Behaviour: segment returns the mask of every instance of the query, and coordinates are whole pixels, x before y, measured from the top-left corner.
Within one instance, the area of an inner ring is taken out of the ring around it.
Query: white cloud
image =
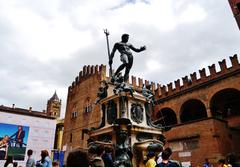
[[[12,38],[12,43],[14,43],[18,48],[22,50],[23,54],[27,56],[34,57],[41,61],[47,61],[53,59],[63,59],[68,58],[73,53],[80,49],[88,46],[92,43],[93,39],[92,40],[91,32],[87,30],[83,31],[78,31],[73,27],[71,23],[67,18],[67,17],[59,13],[59,15],[50,19],[44,17],[33,11],[26,8],[19,8],[14,6],[7,11],[8,12],[3,13],[6,17],[5,19],[9,22],[12,30],[11,34]]]
[[[15,103],[24,106],[31,106],[39,110],[44,109],[47,99],[51,97],[56,88],[59,97],[65,102],[67,89],[84,64],[107,64],[106,43],[102,28],[108,28],[110,32],[110,45],[119,40],[122,33],[129,33],[131,43],[135,46],[147,45],[147,51],[140,53],[134,53],[134,64],[130,73],[154,81],[159,81],[164,83],[172,81],[199,69],[204,65],[215,63],[228,55],[230,56],[238,51],[240,41],[239,32],[227,1],[223,0],[216,1],[202,0],[193,1],[185,0],[144,0],[138,0],[131,2],[124,0],[78,0],[43,0],[39,1],[25,0],[14,0],[8,1],[0,0],[0,33],[1,37],[0,46],[1,53],[0,60],[0,76],[1,80],[0,95],[0,105],[6,103],[10,104]],[[119,57],[116,53],[113,65],[115,69],[120,65]]]
[[[196,4],[192,4],[188,5],[186,9],[181,13],[179,17],[179,21],[185,23],[192,23],[202,21],[205,19],[207,14],[205,10],[200,6]]]
[[[161,64],[155,60],[151,59],[147,61],[146,64],[148,73],[150,73],[161,69]]]

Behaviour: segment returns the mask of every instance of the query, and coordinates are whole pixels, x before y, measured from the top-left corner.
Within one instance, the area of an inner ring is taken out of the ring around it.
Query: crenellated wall
[[[103,79],[109,80],[109,78],[110,77],[106,76],[106,65],[102,65],[98,66],[98,65],[93,66],[88,65],[88,66],[85,65],[81,71],[80,70],[79,74],[68,88],[68,92],[73,92],[75,88],[76,87],[82,82],[90,77],[95,76],[93,75],[98,75]],[[157,83],[147,80],[142,79],[144,78],[138,78],[134,76],[131,76],[131,80],[128,80],[128,83],[134,87],[135,89],[139,89],[139,90],[143,87],[143,83],[144,85],[148,85],[150,84],[152,88],[151,88],[154,93],[157,89],[160,89],[160,84],[155,84]]]
[[[128,81],[129,84],[133,86],[136,90],[141,90],[143,86],[143,84],[145,85],[149,85],[150,83],[151,87],[151,89],[154,93],[156,89],[156,88],[160,88],[160,84],[157,84],[157,86],[155,82],[148,81],[150,80],[145,80],[141,78],[138,78],[134,76],[131,76],[131,81]]]
[[[208,68],[210,75],[207,76],[206,71],[206,69],[204,68],[198,71],[200,77],[198,79],[197,76],[197,72],[192,72],[189,76],[185,76],[180,79],[178,79],[165,85],[162,85],[159,83],[152,82],[147,80],[143,80],[142,78],[138,78],[134,76],[131,76],[131,80],[127,82],[132,85],[135,88],[140,90],[142,87],[144,83],[146,85],[151,84],[152,86],[152,90],[156,95],[158,98],[162,98],[177,94],[181,92],[194,87],[202,84],[206,82],[211,81],[220,77],[228,74],[240,69],[240,65],[236,53],[234,56],[230,56],[231,63],[231,67],[227,67],[226,61],[224,58],[223,60],[218,62],[220,67],[220,71],[217,72],[215,63],[210,66],[208,66]]]
[[[214,80],[218,80],[218,79],[240,70],[240,66],[237,55],[235,54],[234,56],[230,57],[231,63],[231,67],[227,67],[225,58],[223,60],[218,62],[220,67],[220,71],[216,72],[216,65],[214,64],[210,65],[212,66],[207,66],[210,73],[209,75],[206,75],[206,69],[204,68],[200,70],[199,71],[200,78],[197,78],[197,72],[193,72],[190,76],[186,76],[182,77],[182,83],[181,85],[180,79],[175,80],[173,85],[173,83],[172,82],[166,85],[161,86],[160,85],[160,90],[156,90],[156,96],[160,99],[168,97],[174,95],[181,94],[187,91],[187,90],[201,86],[205,83],[214,82]]]
[[[175,113],[177,118],[177,122],[180,123],[181,108],[184,103],[192,99],[199,100],[205,107],[207,112],[207,116],[210,117],[212,116],[211,109],[211,101],[213,96],[218,92],[225,89],[231,89],[240,90],[240,66],[237,55],[235,55],[231,57],[230,56],[231,66],[227,68],[226,60],[219,61],[220,71],[217,72],[215,63],[208,67],[209,71],[209,75],[206,75],[206,69],[204,68],[198,71],[200,76],[198,79],[196,72],[190,74],[190,78],[186,76],[182,78],[182,84],[180,83],[180,79],[174,81],[174,88],[172,83],[165,85],[161,86],[155,90],[156,94],[155,95],[157,102],[154,113],[155,119],[157,114],[160,110],[164,108],[168,108],[172,109]]]
[[[80,71],[78,76],[74,79],[76,80],[72,82],[71,86],[68,87],[68,92],[70,92],[74,91],[75,87],[77,86],[85,80],[89,78],[90,77],[98,75],[99,76],[103,78],[105,78],[106,74],[106,65],[101,64],[100,66],[96,65],[95,66],[91,65],[93,66],[88,65],[88,66],[85,65],[81,71]]]

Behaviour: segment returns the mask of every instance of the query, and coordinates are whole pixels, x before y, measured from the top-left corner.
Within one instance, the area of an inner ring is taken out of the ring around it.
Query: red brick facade
[[[177,152],[174,152],[174,158],[182,162],[191,162],[192,166],[202,166],[205,158],[209,159],[211,163],[215,164],[220,158],[224,158],[229,153],[234,152],[240,155],[240,83],[240,67],[237,56],[230,57],[232,65],[231,67],[227,67],[225,59],[219,63],[221,71],[216,72],[215,65],[209,66],[210,75],[207,77],[205,69],[199,70],[200,78],[196,78],[196,73],[191,74],[189,80],[188,76],[182,78],[183,85],[180,85],[180,80],[175,81],[175,88],[173,88],[172,83],[160,87],[160,90],[158,96],[158,104],[155,108],[155,122],[164,124],[168,126],[174,126],[171,130],[165,133],[168,143]],[[175,119],[168,119],[169,116],[175,117]]]
[[[79,76],[75,78],[75,80],[69,88],[68,91],[67,104],[65,118],[64,122],[64,126],[63,145],[67,151],[69,151],[75,148],[86,148],[88,136],[83,134],[82,131],[84,128],[97,127],[101,121],[101,114],[99,106],[94,104],[99,86],[100,86],[100,81],[104,79],[106,75],[106,67],[102,65],[100,66],[84,66],[82,71],[79,72]]]
[[[229,0],[229,3],[233,13],[233,15],[235,18],[239,28],[240,30],[240,0]]]
[[[240,67],[236,54],[231,59],[232,67],[227,67],[225,60],[219,62],[220,67],[220,71],[216,72],[215,64],[209,66],[210,75],[206,75],[206,69],[199,70],[200,79],[195,72],[189,76],[182,77],[182,85],[179,79],[173,83],[167,84],[167,86],[152,83],[152,88],[155,92],[157,103],[154,110],[153,118],[156,124],[160,123],[164,126],[173,126],[170,131],[164,132],[168,141],[167,145],[171,146],[174,151],[174,158],[182,162],[190,162],[192,166],[202,166],[205,158],[209,158],[210,162],[215,164],[219,158],[225,157],[228,153],[233,152],[240,154],[240,75]],[[98,127],[101,121],[101,117],[100,106],[94,104],[99,86],[101,80],[106,79],[106,66],[101,65],[100,67],[96,66],[85,66],[68,90],[68,94],[64,128],[63,144],[67,151],[76,148],[86,148],[86,141],[89,137],[82,132],[84,128]],[[137,90],[141,88],[143,84],[149,84],[150,82],[132,76],[130,84]]]

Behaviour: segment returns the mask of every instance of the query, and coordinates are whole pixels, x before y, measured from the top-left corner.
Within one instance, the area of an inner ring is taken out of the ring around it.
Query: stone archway
[[[207,113],[205,105],[199,100],[197,99],[190,99],[182,104],[180,112],[180,117],[181,123],[183,123],[200,119],[205,118],[207,118]]]
[[[169,126],[177,124],[177,118],[175,112],[170,108],[162,108],[157,114],[156,116],[157,120],[156,119],[155,124],[161,124],[163,126]]]
[[[214,94],[210,101],[210,109],[213,116],[214,117],[223,119],[235,115],[240,115],[240,91],[236,89],[232,88],[227,88],[229,89],[225,89],[221,90]]]

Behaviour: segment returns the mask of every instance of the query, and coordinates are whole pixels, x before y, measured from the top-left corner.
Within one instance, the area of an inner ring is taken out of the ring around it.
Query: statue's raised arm
[[[136,52],[140,52],[146,50],[146,46],[141,46],[139,49],[134,47],[133,45],[128,46],[130,47],[130,49]]]
[[[115,54],[116,50],[118,50],[120,54],[120,59],[122,63],[118,68],[113,77],[115,76],[125,68],[124,81],[124,82],[128,82],[127,81],[129,77],[129,73],[133,63],[133,56],[131,50],[135,51],[136,52],[140,52],[146,50],[146,46],[143,46],[139,48],[140,49],[134,47],[133,45],[128,43],[129,37],[129,35],[127,34],[123,34],[120,42],[115,43],[109,58],[109,65],[111,65],[113,61],[113,58]]]

